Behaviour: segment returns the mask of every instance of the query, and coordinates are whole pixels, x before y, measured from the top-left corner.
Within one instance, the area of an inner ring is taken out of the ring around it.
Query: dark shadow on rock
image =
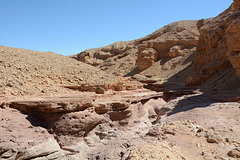
[[[194,109],[195,108],[200,108],[207,107],[213,103],[217,103],[217,101],[212,99],[213,98],[210,98],[207,94],[205,95],[206,94],[203,94],[199,95],[188,97],[179,101],[178,102],[177,104],[172,111],[167,114],[168,116],[181,112],[183,112]]]
[[[137,66],[136,68],[135,68],[131,71],[125,75],[123,76],[126,77],[133,76],[140,73],[141,72],[138,68]]]
[[[170,60],[172,59],[170,58],[163,58],[157,61],[160,61],[160,65],[163,65]]]
[[[237,76],[234,69],[232,68],[227,69],[221,72],[217,73],[211,78],[206,81],[201,85],[197,86],[190,86],[182,85],[191,74],[193,70],[193,63],[191,65],[169,78],[167,82],[164,83],[165,87],[164,88],[164,92],[163,96],[167,102],[168,101],[185,95],[189,95],[183,99],[178,101],[176,105],[172,111],[168,113],[168,116],[181,112],[184,112],[196,108],[200,108],[207,107],[213,103],[226,102],[238,102],[240,98],[240,91],[236,89],[240,88],[240,80]],[[172,83],[176,81],[176,85],[167,85]],[[195,93],[190,93],[191,91],[195,91]],[[183,76],[185,78],[178,79]]]
[[[38,113],[27,113],[26,112],[23,114],[29,115],[26,118],[33,126],[38,127],[38,126],[48,129],[53,127],[56,121],[58,121],[58,120],[62,114],[56,113],[52,114]]]
[[[33,114],[27,114],[27,115],[26,119],[30,122],[32,126],[38,127],[38,126],[46,128],[46,124],[45,120],[41,119],[40,117]]]
[[[194,67],[193,63],[191,64],[182,70],[177,73],[171,77],[170,77],[166,83],[171,82],[187,83],[186,82],[187,78],[190,76],[193,71],[193,67]]]
[[[188,63],[193,62],[195,55],[196,54],[192,54],[181,64],[184,65]]]

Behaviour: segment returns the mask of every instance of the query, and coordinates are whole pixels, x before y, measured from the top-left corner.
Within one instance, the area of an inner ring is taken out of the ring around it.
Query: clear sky
[[[86,49],[101,47],[119,41],[131,40],[143,37],[166,25],[175,21],[184,20],[193,20],[212,17],[216,16],[226,9],[231,5],[232,0],[0,0],[0,45],[21,48],[30,49],[40,51],[52,51],[59,54],[68,55],[76,54]]]

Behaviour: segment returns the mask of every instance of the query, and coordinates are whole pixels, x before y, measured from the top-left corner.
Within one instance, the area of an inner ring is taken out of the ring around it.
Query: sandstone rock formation
[[[180,21],[167,25],[153,33],[143,38],[131,41],[122,42],[118,42],[108,46],[100,48],[94,49],[90,49],[82,52],[72,57],[73,58],[92,65],[97,66],[101,69],[113,74],[118,75],[124,76],[129,74],[137,68],[142,71],[150,67],[158,60],[165,58],[174,58],[178,56],[186,56],[194,52],[198,41],[199,33],[196,25],[197,21]]]
[[[140,71],[142,71],[152,66],[153,64],[157,59],[157,51],[152,48],[148,48],[150,49],[142,50],[142,51],[138,53],[137,61],[137,65]]]
[[[89,158],[94,159],[98,157],[101,159],[134,159],[140,157],[151,157],[157,159],[167,157],[178,159],[184,158],[191,159],[205,157],[212,158],[216,156],[223,157],[227,157],[227,155],[234,157],[238,155],[236,151],[231,149],[237,145],[240,137],[235,135],[239,132],[239,106],[237,102],[227,102],[227,97],[223,98],[221,103],[216,103],[217,97],[220,102],[220,96],[211,97],[198,92],[182,96],[185,93],[181,93],[179,97],[171,100],[167,102],[163,100],[163,94],[145,89],[140,90],[124,91],[108,91],[103,94],[99,94],[83,92],[77,95],[59,96],[25,97],[12,99],[1,106],[0,137],[0,157],[7,159],[23,159],[36,158],[53,159],[62,157],[62,159],[85,159]],[[222,145],[222,148],[216,148],[215,144]],[[214,112],[214,116],[209,114]],[[184,119],[193,119],[187,121]],[[222,124],[220,127],[216,124]],[[210,153],[209,150],[215,150]]]
[[[131,76],[136,75],[134,78],[138,80],[139,75],[145,77],[145,79],[158,79],[162,81],[172,82],[185,83],[189,86],[203,85],[202,89],[207,90],[214,88],[218,90],[235,89],[239,88],[240,82],[236,75],[239,77],[239,65],[238,42],[239,38],[238,31],[238,15],[237,11],[239,7],[239,2],[236,0],[230,8],[214,18],[206,19],[202,19],[198,21],[183,21],[177,22],[167,25],[153,33],[143,38],[132,41],[120,42],[101,48],[87,50],[74,56],[78,60],[94,65],[92,61],[99,61],[96,65],[101,69],[119,76]],[[106,57],[99,57],[100,52],[102,53],[112,53],[112,56]],[[85,56],[88,60],[83,60]],[[196,50],[196,56],[194,55]]]
[[[105,95],[100,95],[85,93],[81,93],[82,95],[61,96],[25,97],[13,99],[0,108],[1,121],[0,126],[1,130],[0,137],[0,158],[15,159],[24,159],[44,157],[46,159],[52,159],[61,157],[65,155],[80,152],[78,145],[83,144],[87,146],[96,146],[93,144],[98,142],[106,137],[114,137],[115,134],[105,131],[113,127],[117,128],[120,126],[133,125],[135,120],[139,120],[144,117],[148,117],[148,112],[144,111],[149,109],[153,106],[143,107],[141,104],[152,98],[157,98],[162,97],[162,94],[146,90],[136,90],[134,91],[124,91],[114,94],[111,92],[105,93]]]
[[[238,25],[239,21],[239,15],[236,11],[232,5],[230,8],[225,11],[218,16],[209,21],[202,20],[198,23],[203,25],[199,25],[200,35],[199,43],[198,43],[196,55],[194,59],[194,66],[196,71],[195,75],[193,75],[187,79],[187,85],[198,85],[203,83],[207,80],[213,77],[215,75],[224,72],[224,71],[233,67],[236,71],[237,74],[240,78],[239,71],[239,60],[240,62],[239,55],[239,29]],[[235,1],[235,6],[237,5]]]
[[[33,118],[27,115],[23,114],[19,111],[14,109],[8,108],[0,109],[0,117],[1,115],[0,128],[1,132],[0,133],[0,159],[8,159],[12,160],[19,159],[32,159],[38,157],[46,157],[46,159],[52,159],[60,157],[64,155],[59,145],[53,136],[53,135],[49,134],[46,128],[41,127],[32,125],[29,119]]]
[[[240,158],[240,110],[239,106],[240,98],[240,91],[236,89],[240,86],[239,73],[240,69],[239,48],[239,6],[239,1],[235,0],[234,4],[220,15],[212,19],[204,19],[197,21],[183,21],[172,23],[145,37],[134,41],[120,42],[101,48],[87,50],[71,58],[58,55],[48,52],[39,52],[0,46],[0,155],[0,159],[17,160],[31,159],[38,160],[47,160],[58,159],[62,160],[95,159],[114,159],[118,160],[139,159],[233,159]],[[199,32],[200,30],[200,39],[198,43]],[[191,86],[203,84],[197,87]],[[119,77],[125,75],[130,77]],[[186,78],[188,86],[185,85]],[[79,62],[76,59],[86,63]]]

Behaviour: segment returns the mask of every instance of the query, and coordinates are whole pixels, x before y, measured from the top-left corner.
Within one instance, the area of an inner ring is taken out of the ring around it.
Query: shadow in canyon
[[[207,107],[214,103],[225,102],[240,102],[240,90],[237,89],[240,88],[240,80],[236,74],[235,70],[233,68],[229,68],[221,72],[217,73],[212,77],[206,81],[202,85],[196,86],[176,86],[178,85],[172,86],[167,86],[168,83],[173,82],[178,82],[175,84],[185,84],[187,77],[189,77],[194,70],[193,67],[193,63],[186,68],[169,78],[167,82],[165,83],[166,85],[165,91],[163,92],[163,96],[167,102],[178,97],[185,96],[185,98],[179,100],[172,111],[167,114],[169,116],[180,112],[184,112],[196,108],[200,108]],[[193,93],[187,94],[191,91],[197,91],[198,95]]]

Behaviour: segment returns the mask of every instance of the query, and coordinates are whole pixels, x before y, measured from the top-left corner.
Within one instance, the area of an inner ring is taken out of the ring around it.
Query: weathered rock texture
[[[213,89],[222,90],[231,90],[239,88],[240,84],[240,80],[236,76],[240,77],[239,48],[239,1],[235,1],[228,9],[215,18],[205,19],[197,21],[182,21],[172,23],[143,38],[132,41],[120,42],[101,48],[87,50],[74,56],[78,60],[94,65],[107,72],[122,76],[134,76],[135,80],[144,79],[152,79],[164,82],[172,82],[185,83],[189,86],[193,86],[202,85],[202,90],[209,90]],[[104,54],[110,55],[112,56],[98,56]],[[93,62],[98,62],[97,64]]]
[[[239,104],[234,101],[239,101],[239,95],[232,100],[229,93],[218,95],[205,95],[200,92],[186,92],[186,94],[175,91],[167,93],[173,95],[178,94],[180,97],[173,98],[167,102],[163,100],[164,96],[162,93],[142,89],[131,91],[108,91],[103,94],[88,93],[84,92],[77,95],[60,96],[24,97],[11,100],[1,105],[0,112],[1,119],[0,120],[0,158],[5,159],[61,159],[94,159],[135,159],[144,158],[159,159],[163,158],[182,159],[186,158],[193,159],[220,157],[225,158],[229,156],[238,157],[238,143],[240,139],[238,135],[240,130],[239,125]],[[187,121],[184,119],[192,119]]]
[[[122,42],[118,42],[108,46],[100,48],[94,49],[90,49],[82,52],[72,57],[81,61],[98,67],[110,73],[114,73],[116,75],[125,75],[130,74],[137,68],[142,71],[150,67],[158,60],[165,58],[174,58],[178,56],[182,57],[193,53],[198,41],[199,33],[196,25],[197,21],[181,21],[170,24],[143,38],[131,41]]]
[[[86,63],[97,65],[102,69],[118,75],[135,75],[131,78],[120,78],[104,72],[98,69],[70,58],[50,53],[45,53],[0,46],[0,84],[1,88],[0,93],[0,159],[17,160],[31,159],[38,160],[46,160],[59,159],[63,160],[94,159],[183,159],[235,159],[240,157],[240,111],[239,107],[240,97],[240,91],[236,90],[240,84],[239,75],[239,27],[238,1],[235,1],[234,5],[214,19],[195,21],[183,21],[170,24],[148,36],[134,41],[116,43],[103,48],[88,50],[74,57]],[[194,70],[194,74],[186,82],[190,85],[196,85],[205,82],[201,87],[186,86],[184,82]],[[223,86],[227,89],[235,90],[223,92],[213,86]],[[200,40],[198,44],[194,64],[192,64],[199,34],[200,29]],[[212,88],[212,92],[202,92],[203,87]],[[142,84],[131,79],[136,79],[145,84],[146,89],[141,88]],[[139,69],[134,69],[137,65]]]
[[[146,49],[138,53],[137,61],[137,65],[139,69],[140,70],[142,71],[152,66],[153,64],[157,59],[157,51],[152,48],[148,48],[150,49]]]
[[[148,110],[152,109],[151,105],[143,107],[142,103],[144,103],[152,98],[161,98],[163,94],[146,90],[136,90],[134,91],[119,91],[114,93],[109,91],[103,95],[98,95],[94,93],[82,93],[77,95],[59,96],[27,97],[17,98],[7,102],[1,100],[0,117],[1,115],[0,124],[0,158],[13,159],[24,159],[39,158],[52,159],[61,157],[68,154],[74,154],[80,152],[81,145],[87,148],[90,146],[94,146],[106,137],[116,137],[115,133],[106,130],[114,130],[112,129],[135,124],[135,122],[145,118],[149,121]]]
[[[236,71],[236,72],[240,79],[240,53],[239,55],[240,48],[239,43],[240,37],[239,33],[240,29],[239,25],[240,21],[240,17],[236,10],[233,5],[225,11],[218,16],[214,18],[210,21],[201,20],[198,22],[199,26],[198,27],[200,31],[200,37],[196,53],[194,60],[194,66],[196,71],[195,75],[192,76],[187,79],[187,85],[198,85],[203,83],[217,74],[223,73],[224,71],[233,67]],[[235,8],[236,8],[237,4],[235,2]],[[232,77],[227,77],[230,79]]]
[[[240,11],[240,1],[238,0],[232,0],[234,1],[233,5],[234,9],[236,9],[239,13]]]

